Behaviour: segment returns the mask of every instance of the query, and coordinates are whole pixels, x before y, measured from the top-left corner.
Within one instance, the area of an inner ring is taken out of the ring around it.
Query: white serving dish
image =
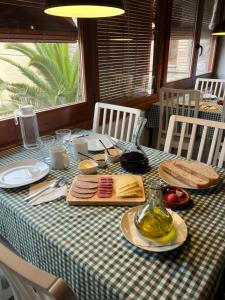
[[[93,155],[92,157],[95,161],[96,160],[97,163],[99,168],[104,168],[106,166],[107,162],[107,158],[108,158],[107,154],[95,154],[97,155]]]
[[[108,155],[109,158],[112,163],[115,163],[119,161],[119,159],[123,152],[121,149],[117,148],[116,149],[114,148],[110,149],[108,149],[108,150],[111,155]]]

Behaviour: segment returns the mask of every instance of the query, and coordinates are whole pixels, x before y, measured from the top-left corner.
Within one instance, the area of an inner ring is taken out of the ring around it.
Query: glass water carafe
[[[144,151],[140,145],[140,138],[147,120],[146,118],[140,117],[139,116],[137,123],[132,139],[131,146],[126,150],[124,152],[120,158],[121,165],[126,171],[134,173],[143,173],[149,170],[149,165],[148,158]]]
[[[16,125],[20,124],[21,133],[23,141],[23,144],[26,149],[30,149],[35,148],[39,146],[39,132],[37,118],[33,105],[23,105],[16,111],[14,116],[15,118],[15,123]]]
[[[176,234],[173,224],[173,220],[171,215],[164,206],[163,201],[162,188],[160,184],[156,181],[152,181],[150,185],[149,192],[149,198],[147,204],[140,210],[136,213],[135,219],[135,223],[136,227],[142,236],[147,239],[155,241],[161,243],[166,243],[170,242],[174,239]]]

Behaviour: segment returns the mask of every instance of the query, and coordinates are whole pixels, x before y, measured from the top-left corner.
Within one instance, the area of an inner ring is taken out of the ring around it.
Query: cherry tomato
[[[179,198],[178,195],[174,193],[171,193],[167,195],[167,199],[166,200],[171,203],[178,203],[179,202]]]

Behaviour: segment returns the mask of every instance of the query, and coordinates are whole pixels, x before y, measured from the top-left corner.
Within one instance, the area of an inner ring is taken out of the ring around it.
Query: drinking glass
[[[55,137],[51,135],[47,135],[45,136],[41,136],[40,139],[40,148],[42,156],[45,162],[49,164],[50,163],[49,148],[53,146],[54,146],[55,142]]]
[[[56,135],[56,139],[58,143],[59,142],[61,144],[67,145],[70,142],[71,138],[71,130],[69,129],[60,129],[55,131]]]
[[[204,91],[203,98],[204,96],[204,101],[207,101],[205,102],[210,101],[212,100],[212,91],[209,89],[205,89]]]
[[[71,135],[71,130],[69,129],[60,129],[55,131],[56,137],[56,141],[58,145],[63,146],[66,148],[67,152],[71,155],[70,147]]]

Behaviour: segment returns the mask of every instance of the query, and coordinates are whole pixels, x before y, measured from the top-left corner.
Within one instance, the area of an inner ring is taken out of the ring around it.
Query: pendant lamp
[[[212,35],[219,35],[217,36],[221,35],[225,35],[225,20],[222,21],[222,22],[215,26],[215,28],[213,30]]]
[[[47,14],[52,15],[64,17],[91,18],[110,17],[120,15],[124,13],[123,0],[46,0],[47,4],[46,4],[44,12]]]

